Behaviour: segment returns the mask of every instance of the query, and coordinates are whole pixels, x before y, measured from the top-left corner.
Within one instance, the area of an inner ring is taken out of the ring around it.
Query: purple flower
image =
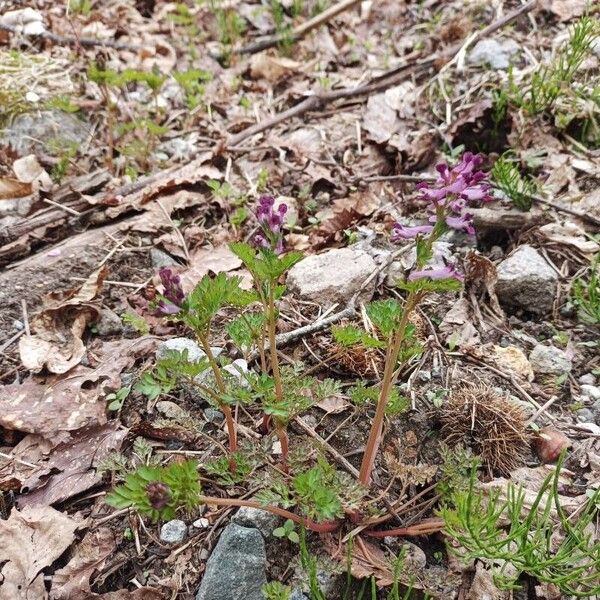
[[[461,230],[470,235],[475,235],[475,230],[473,225],[472,214],[468,213],[464,213],[457,216],[448,215],[445,219],[447,226],[453,229]]]
[[[159,274],[164,290],[162,294],[167,301],[161,299],[158,303],[155,311],[157,315],[167,315],[176,314],[180,311],[185,298],[185,294],[181,285],[181,279],[175,272],[166,267],[159,270]]]
[[[399,223],[395,223],[393,226],[390,241],[395,242],[400,240],[413,239],[420,235],[425,235],[430,234],[433,230],[433,226],[429,225],[411,226],[404,226]]]
[[[488,193],[490,186],[484,182],[487,178],[487,174],[482,171],[477,170],[483,161],[483,157],[468,152],[463,155],[461,160],[455,167],[451,168],[445,163],[439,164],[436,167],[439,177],[433,185],[422,183],[417,186],[421,193],[421,198],[432,203],[435,207],[444,206],[449,202],[453,203],[452,210],[458,211],[456,203],[460,198],[466,203],[487,202],[492,199]]]
[[[261,233],[257,234],[254,239],[255,245],[259,248],[269,248],[277,254],[283,253],[283,235],[282,230],[288,208],[287,204],[281,203],[275,210],[275,198],[271,196],[263,196],[259,199],[256,211],[256,217],[261,229]]]
[[[146,492],[149,502],[153,509],[159,510],[165,507],[169,502],[171,498],[171,491],[168,485],[158,481],[151,481],[146,487]]]
[[[408,277],[408,281],[412,281],[424,278],[428,278],[434,280],[440,280],[452,278],[462,282],[464,279],[463,275],[457,271],[454,265],[450,264],[442,268],[425,269],[411,272]]]

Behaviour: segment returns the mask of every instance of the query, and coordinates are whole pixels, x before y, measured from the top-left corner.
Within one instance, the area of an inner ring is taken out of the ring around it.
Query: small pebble
[[[588,373],[579,377],[578,382],[581,384],[590,385],[594,386],[596,383],[596,378],[592,373]]]
[[[207,420],[212,423],[220,423],[224,417],[223,413],[219,410],[215,409],[211,407],[207,407],[209,408],[204,409],[204,415]]]
[[[203,517],[204,518],[200,518],[193,522],[192,526],[198,529],[204,529],[210,526],[210,522],[208,519]]]
[[[161,527],[160,536],[160,540],[163,542],[172,544],[181,543],[185,538],[187,531],[187,525],[182,520],[170,520]]]
[[[426,383],[431,381],[432,375],[430,371],[422,370],[424,371],[420,371],[417,375],[417,380],[422,383]]]
[[[581,422],[588,422],[586,423],[594,422],[594,414],[591,410],[587,408],[583,408],[578,411],[576,416],[578,421]]]
[[[600,400],[600,388],[593,385],[583,384],[581,387],[581,394],[586,397],[594,401]]]

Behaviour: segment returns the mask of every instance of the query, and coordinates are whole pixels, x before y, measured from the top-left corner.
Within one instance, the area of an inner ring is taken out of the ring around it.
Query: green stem
[[[372,424],[359,474],[359,480],[365,487],[369,484],[375,460],[381,441],[381,437],[386,408],[394,381],[397,362],[404,338],[410,315],[420,299],[420,293],[411,291],[407,299],[399,325],[394,335],[391,347],[388,351],[382,384],[375,415]]]
[[[227,391],[224,380],[218,364],[211,349],[207,336],[197,335],[213,372],[218,389],[223,395]],[[229,448],[231,455],[237,451],[237,433],[236,426],[230,406],[216,398],[216,402],[218,403],[220,410],[224,413],[229,441]],[[235,473],[236,465],[232,457],[230,461],[230,470]]]
[[[275,395],[277,402],[283,402],[283,389],[279,364],[276,341],[276,328],[274,292],[274,284],[272,281],[269,287],[268,308],[268,333],[271,361],[273,378],[275,383]],[[276,419],[276,429],[282,452],[282,470],[288,474],[289,452],[288,436],[287,434],[286,425]]]

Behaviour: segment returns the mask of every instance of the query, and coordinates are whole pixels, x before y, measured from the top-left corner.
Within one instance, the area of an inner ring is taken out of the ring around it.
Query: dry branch
[[[88,38],[68,37],[60,36],[56,34],[46,31],[39,33],[26,33],[22,31],[17,27],[9,26],[11,25],[0,24],[0,30],[23,36],[27,38],[44,39],[56,44],[66,46],[99,47],[106,47],[121,50],[139,50],[143,48],[140,46],[122,43],[113,41]]]
[[[251,54],[277,45],[286,41],[290,41],[295,42],[302,38],[305,34],[314,29],[327,22],[339,14],[353,7],[359,3],[359,0],[340,0],[340,1],[314,17],[292,29],[289,33],[278,34],[262,37],[247,45],[238,50],[237,53],[242,54]]]

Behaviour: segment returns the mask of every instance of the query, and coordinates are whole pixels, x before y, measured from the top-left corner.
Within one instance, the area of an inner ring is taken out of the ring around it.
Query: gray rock
[[[419,371],[416,377],[419,382],[424,383],[430,382],[432,378],[432,374],[431,371],[424,370],[420,370],[422,371]]]
[[[506,307],[523,309],[528,312],[542,314],[550,311],[556,294],[558,283],[558,275],[538,252],[530,246],[523,245],[509,257],[499,264],[497,268],[497,277],[496,292],[501,303]]]
[[[165,267],[178,266],[178,264],[175,259],[168,254],[156,248],[152,248],[150,251],[150,255],[152,267],[157,270]]]
[[[161,528],[160,535],[160,540],[164,542],[173,544],[180,543],[184,540],[187,532],[187,527],[186,523],[180,520],[167,521]]]
[[[586,397],[593,401],[600,401],[600,388],[592,385],[584,384],[581,387],[581,394]]]
[[[500,43],[493,39],[483,39],[476,43],[468,56],[468,62],[472,64],[481,65],[488,65],[494,69],[507,69],[510,64],[510,57],[518,51],[519,47],[513,40],[507,40]]]
[[[225,415],[219,410],[211,407],[207,407],[209,408],[204,409],[204,415],[207,421],[214,423],[218,423],[222,421]]]
[[[595,415],[593,411],[587,408],[583,408],[577,411],[576,416],[578,422],[587,423],[593,423],[595,420]]]
[[[591,385],[593,385],[592,386],[596,384],[596,378],[592,373],[588,373],[579,377],[578,381],[580,384]]]
[[[572,361],[563,350],[555,347],[542,344],[538,344],[533,349],[529,356],[529,360],[535,374],[552,375],[562,375],[571,371],[572,365]]]
[[[163,154],[175,160],[189,160],[192,156],[196,155],[198,150],[197,146],[198,138],[198,134],[194,132],[187,136],[174,138],[165,141],[160,144],[157,149],[157,154]]]
[[[263,600],[262,587],[267,582],[266,573],[266,559],[265,544],[262,536],[257,529],[243,527],[235,523],[230,523],[223,531],[217,544],[206,564],[206,569],[200,587],[196,596],[196,600]]]
[[[248,373],[248,362],[244,359],[236,359],[230,364],[223,367],[223,371],[225,371],[233,376],[238,379],[240,385],[244,387],[249,387],[249,384],[245,374]]]
[[[167,356],[168,351],[173,351],[182,352],[187,349],[188,353],[188,360],[195,362],[200,360],[205,357],[205,353],[195,341],[189,338],[181,337],[179,338],[171,338],[160,343],[156,352],[156,358],[159,360]],[[216,358],[222,351],[222,348],[210,347]]]
[[[598,402],[595,402],[591,409],[593,411],[594,415],[594,422],[599,425],[600,425],[600,401],[596,401]]]
[[[262,534],[266,538],[270,536],[275,528],[279,525],[281,518],[266,511],[251,507],[241,507],[232,518],[232,521],[242,526],[258,529]]]
[[[121,318],[111,310],[106,308],[100,311],[99,319],[96,323],[96,330],[100,336],[109,336],[118,335],[123,332],[123,324]]]
[[[289,600],[309,600],[307,596],[303,594],[301,590],[297,588],[294,588],[289,598]]]
[[[72,114],[57,110],[50,110],[31,113],[27,113],[16,116],[10,125],[6,127],[0,135],[0,142],[10,144],[20,155],[25,155],[39,151],[49,154],[53,154],[52,149],[57,146],[67,149],[74,144],[78,145],[84,142],[90,134],[89,126]]]
[[[289,272],[287,282],[290,291],[294,293],[301,299],[313,301],[325,307],[330,306],[337,303],[343,305],[347,302],[376,268],[376,263],[368,253],[350,248],[328,250],[322,254],[309,256],[294,266]],[[376,283],[374,279],[364,290],[362,300],[368,301],[372,296]]]

